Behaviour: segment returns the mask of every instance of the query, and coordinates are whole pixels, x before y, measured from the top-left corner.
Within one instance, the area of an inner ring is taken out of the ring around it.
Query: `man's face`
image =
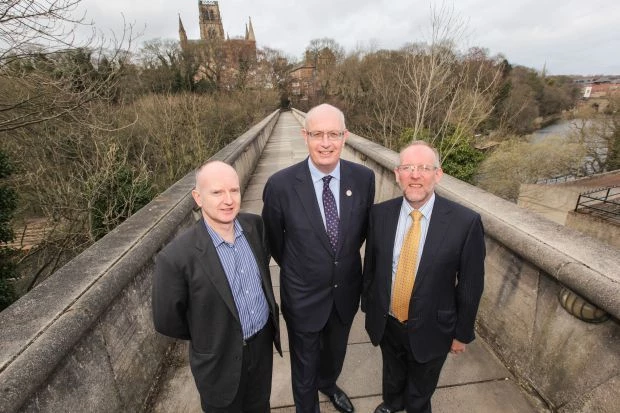
[[[414,166],[413,170],[402,170],[398,167],[394,170],[397,182],[402,190],[405,198],[410,204],[414,208],[418,209],[426,203],[433,194],[435,185],[439,182],[443,174],[441,168],[434,169],[437,162],[435,154],[431,148],[423,145],[414,145],[404,150],[400,156],[400,167],[409,165]],[[423,166],[427,166],[428,171],[424,170]]]
[[[303,136],[309,151],[309,155],[314,165],[323,173],[330,173],[335,169],[339,161],[341,152],[349,132],[345,130],[338,112],[327,107],[319,111],[315,112],[307,122],[307,129],[302,130]],[[326,132],[321,134],[318,132]],[[315,134],[319,136],[311,136]],[[336,138],[336,134],[340,135]],[[330,139],[330,132],[332,136]]]
[[[197,182],[197,188],[191,192],[197,204],[201,209],[204,218],[211,227],[216,227],[219,225],[232,223],[238,214],[240,207],[241,197],[239,181],[237,174],[229,165],[217,164],[206,165],[200,173]]]

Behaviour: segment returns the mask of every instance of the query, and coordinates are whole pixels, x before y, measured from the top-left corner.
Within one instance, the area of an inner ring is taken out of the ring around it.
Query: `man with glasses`
[[[466,345],[474,339],[474,323],[483,288],[485,248],[483,226],[478,213],[435,194],[434,188],[443,175],[437,151],[426,142],[415,141],[400,152],[400,164],[394,169],[396,180],[403,192],[403,196],[375,205],[371,212],[365,254],[362,309],[366,314],[366,329],[374,345],[380,345],[383,360],[382,401],[374,413],[390,413],[406,409],[407,413],[430,413],[432,396],[448,353],[459,354],[465,351]]]
[[[358,309],[362,283],[362,271],[360,249],[365,239],[369,211],[374,199],[374,173],[366,167],[340,159],[340,154],[348,136],[342,111],[323,103],[307,112],[302,133],[310,156],[306,160],[278,172],[269,178],[263,193],[263,216],[273,257],[280,266],[280,284],[282,311],[288,330],[291,363],[293,394],[297,412],[319,413],[318,390],[328,396],[337,410],[344,412],[354,412],[354,407],[346,394],[336,383],[342,368],[351,324]]]

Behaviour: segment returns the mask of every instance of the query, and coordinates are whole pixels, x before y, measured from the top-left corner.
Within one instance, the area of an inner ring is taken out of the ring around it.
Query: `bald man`
[[[281,354],[278,324],[278,308],[274,298],[268,265],[270,258],[262,219],[259,215],[239,213],[241,198],[239,179],[235,170],[224,162],[214,161],[202,165],[196,172],[196,183],[192,196],[202,212],[202,218],[188,230],[176,238],[157,255],[153,285],[152,307],[155,329],[160,333],[171,337],[190,341],[189,351],[190,365],[201,400],[202,409],[206,412],[247,412],[266,413],[270,411],[270,398],[273,356],[272,343]]]
[[[323,104],[312,108],[306,115],[302,134],[308,150],[308,158],[271,176],[265,186],[263,197],[264,205],[262,213],[273,255],[280,268],[280,291],[283,315],[286,322],[289,340],[293,394],[297,413],[319,413],[318,391],[328,396],[334,407],[342,413],[354,413],[354,407],[349,397],[337,384],[346,354],[347,342],[353,319],[358,310],[362,285],[362,268],[360,249],[365,239],[369,212],[374,200],[375,179],[372,171],[364,166],[340,158],[348,134],[343,113],[334,106]]]

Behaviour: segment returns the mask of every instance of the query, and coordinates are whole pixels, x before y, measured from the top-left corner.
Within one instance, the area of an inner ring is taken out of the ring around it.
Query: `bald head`
[[[234,176],[238,183],[238,176],[234,168],[225,162],[219,161],[209,161],[199,167],[195,173],[195,188],[197,190],[204,185],[208,185],[211,180],[219,180],[225,176]]]
[[[304,123],[304,130],[312,130],[312,122],[317,119],[321,119],[335,117],[340,125],[339,130],[346,130],[345,120],[343,112],[339,109],[331,105],[327,104],[323,104],[316,106],[307,112]]]
[[[403,164],[403,158],[407,156],[407,154],[413,151],[421,150],[424,151],[428,150],[433,152],[434,160],[432,164],[433,166],[440,167],[441,165],[440,160],[440,156],[438,150],[433,146],[425,141],[421,140],[417,140],[410,143],[406,146],[402,148],[399,154],[401,164]],[[421,149],[423,148],[429,148],[427,149]]]
[[[209,226],[216,229],[232,225],[239,211],[241,198],[239,178],[235,170],[229,165],[220,161],[212,161],[206,163],[196,170],[196,187],[191,193],[197,205],[201,208],[203,216]]]

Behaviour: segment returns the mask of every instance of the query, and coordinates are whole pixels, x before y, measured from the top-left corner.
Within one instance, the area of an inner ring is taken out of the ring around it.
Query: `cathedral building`
[[[246,86],[252,79],[252,70],[255,65],[257,53],[255,37],[251,19],[246,24],[244,36],[230,38],[224,31],[223,24],[218,2],[214,1],[198,0],[199,16],[200,39],[188,39],[184,26],[179,15],[179,38],[182,51],[194,64],[197,70],[194,76],[194,81],[206,80],[213,83],[218,89],[230,89]]]

